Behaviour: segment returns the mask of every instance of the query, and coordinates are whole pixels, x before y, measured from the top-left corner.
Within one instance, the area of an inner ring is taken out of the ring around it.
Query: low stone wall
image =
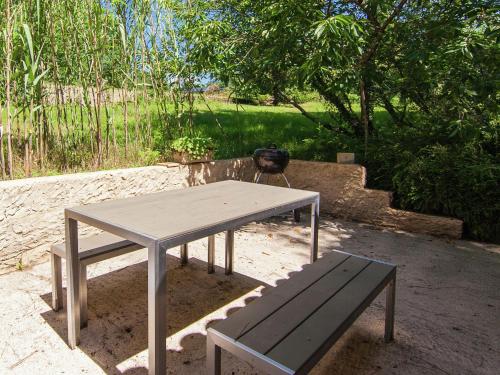
[[[286,175],[292,187],[307,190],[320,192],[321,199],[320,206],[322,211],[344,219],[358,221],[409,232],[452,238],[460,238],[462,234],[462,221],[452,218],[423,214],[395,209],[391,207],[392,192],[364,188],[366,184],[366,170],[362,165],[291,160],[286,170]],[[209,163],[196,164],[188,167],[189,184],[194,185],[202,183],[209,183],[225,179],[236,179],[246,181],[253,181],[256,171],[251,158],[218,161]],[[263,175],[262,182],[285,187],[284,179],[280,176],[269,176]]]
[[[0,274],[12,270],[18,263],[29,264],[41,259],[52,243],[61,242],[64,236],[63,208],[67,207],[132,196],[231,179],[253,182],[256,171],[251,158],[243,158],[188,165],[170,165],[36,178],[0,182]],[[461,238],[462,222],[455,219],[421,214],[390,208],[392,193],[365,188],[366,172],[364,167],[352,164],[327,163],[292,160],[285,173],[294,188],[317,191],[321,194],[321,210],[341,218],[412,232],[457,238]],[[279,176],[263,177],[263,182],[283,186],[285,181]],[[81,234],[86,235],[94,230],[81,225]]]
[[[392,193],[380,190],[366,189],[366,170],[363,166],[352,164],[345,164],[313,162],[293,160],[287,169],[286,174],[292,186],[301,189],[320,191],[321,197],[321,207],[323,211],[333,214],[337,217],[415,233],[419,233],[452,238],[460,238],[462,234],[462,221],[452,218],[417,213],[391,208]]]
[[[43,256],[49,248],[51,244],[63,241],[64,237],[64,208],[74,206],[172,189],[181,188],[186,183],[183,175],[179,173],[178,168],[154,167],[136,168],[98,172],[24,179],[0,182],[0,274],[12,269],[20,262],[25,265],[35,262]],[[80,225],[81,234],[86,235],[96,230]]]

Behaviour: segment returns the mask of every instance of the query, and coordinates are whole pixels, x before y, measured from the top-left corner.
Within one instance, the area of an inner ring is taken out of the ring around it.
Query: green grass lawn
[[[196,99],[193,117],[194,133],[199,136],[211,137],[216,145],[215,158],[220,159],[248,156],[252,154],[256,148],[265,147],[272,143],[289,150],[292,158],[310,160],[335,161],[336,152],[353,151],[355,147],[348,139],[343,141],[340,135],[323,129],[305,117],[294,107],[287,105],[272,106],[244,105],[221,101]],[[167,134],[168,126],[171,138],[179,134],[179,130],[173,123],[167,126],[159,116],[156,103],[140,104],[137,108],[139,116],[135,115],[135,106],[129,102],[128,112],[129,152],[125,158],[124,151],[125,138],[123,108],[119,103],[108,107],[108,113],[116,129],[116,137],[119,150],[113,153],[113,157],[103,161],[102,169],[135,166],[155,163],[159,154],[160,159],[168,158],[169,145],[171,140]],[[86,138],[86,144],[90,145],[89,121],[84,109],[82,126],[79,107],[67,106],[68,124],[61,124],[62,132],[70,146],[73,139]],[[79,143],[76,147],[67,146],[67,151],[71,166],[66,172],[94,169],[90,148]],[[325,121],[334,122],[323,103],[318,100],[301,104],[310,114]],[[46,163],[44,170],[33,169],[33,175],[43,175],[59,173],[58,161],[61,157],[56,151],[52,158],[52,163]],[[148,117],[150,118],[153,137],[153,144],[149,146],[154,152],[142,143],[135,145],[134,140],[138,129],[139,138],[144,137]],[[18,151],[18,178],[23,176],[22,159],[22,141],[14,140]],[[56,135],[57,108],[49,107],[47,111]],[[375,113],[375,122],[382,123],[388,121],[387,114],[382,110],[377,109]],[[104,140],[106,136],[106,112],[101,109],[101,120]],[[18,134],[18,126],[22,137],[22,122],[19,117],[13,128],[14,135]],[[3,111],[3,123],[5,124],[5,111]],[[137,128],[135,120],[139,121]],[[74,113],[73,119],[70,113]]]
[[[215,157],[221,159],[251,155],[256,148],[265,147],[272,143],[289,150],[292,158],[307,160],[335,161],[337,152],[353,151],[358,145],[354,145],[355,140],[327,130],[314,123],[302,115],[298,110],[291,106],[271,106],[241,105],[237,108],[235,104],[220,102],[209,102],[212,114],[203,103],[199,102],[196,107],[196,112],[194,117],[195,131],[201,135],[213,137],[217,145]],[[339,125],[328,114],[327,109],[323,103],[318,101],[303,103],[304,109],[314,116],[324,121]],[[376,123],[383,124],[390,121],[388,114],[381,108],[376,108],[374,115]],[[220,126],[218,126],[216,119],[220,122]]]
[[[215,157],[220,159],[251,155],[256,148],[265,147],[274,142],[279,147],[288,148],[292,153],[299,150],[306,140],[316,137],[318,133],[317,125],[306,118],[295,108],[287,106],[270,106],[238,105],[221,102],[210,102],[211,113],[203,103],[198,103],[194,117],[195,131],[201,135],[211,137],[216,143],[217,147]],[[304,105],[308,111],[321,118],[326,118],[326,113],[323,104],[319,102],[311,102]]]

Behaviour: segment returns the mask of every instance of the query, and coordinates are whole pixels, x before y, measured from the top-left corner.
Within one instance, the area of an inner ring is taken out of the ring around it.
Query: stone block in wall
[[[337,163],[342,164],[355,164],[355,154],[353,153],[337,153]]]

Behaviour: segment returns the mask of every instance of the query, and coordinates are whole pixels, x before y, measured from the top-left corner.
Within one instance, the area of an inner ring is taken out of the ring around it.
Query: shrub
[[[141,163],[141,165],[152,165],[157,163],[160,159],[160,152],[155,150],[152,150],[148,148],[145,149],[140,151],[139,152],[139,159]]]
[[[500,228],[499,220],[500,214],[500,166],[493,156],[474,146],[445,146],[437,144],[425,147],[415,154],[407,151],[400,154],[400,161],[395,167],[393,182],[401,207],[418,211],[453,216],[463,220],[465,225],[465,234],[481,240],[500,242],[499,234]]]

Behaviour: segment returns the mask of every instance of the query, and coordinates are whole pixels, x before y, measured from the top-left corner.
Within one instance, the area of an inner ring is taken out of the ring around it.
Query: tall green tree
[[[473,121],[486,123],[495,117],[498,76],[498,12],[493,1],[460,1],[354,0],[337,1],[329,0],[282,1],[268,0],[246,1],[225,0],[197,2],[205,17],[194,19],[192,25],[195,56],[200,65],[227,83],[232,82],[238,88],[252,88],[258,92],[272,94],[281,101],[293,104],[306,116],[331,130],[351,133],[366,143],[375,130],[373,115],[374,106],[381,106],[386,109],[396,126],[411,125],[420,119],[412,118],[413,108],[429,115],[428,121],[433,123],[439,116],[440,122],[455,123],[468,116]],[[327,123],[318,120],[304,110],[290,94],[297,88],[313,88],[332,106],[331,121]],[[485,73],[489,82],[483,85],[478,77]]]

